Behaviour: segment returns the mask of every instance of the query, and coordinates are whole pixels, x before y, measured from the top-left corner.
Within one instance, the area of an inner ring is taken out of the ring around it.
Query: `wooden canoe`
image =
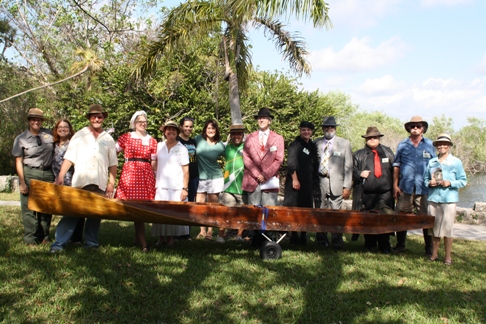
[[[377,234],[423,228],[432,228],[434,223],[434,217],[430,216],[400,215],[391,215],[343,210],[320,209],[276,206],[261,207],[249,205],[238,207],[229,207],[219,204],[182,202],[124,200],[110,199],[94,193],[66,186],[60,186],[45,182],[33,180],[31,182],[28,206],[30,210],[57,215],[66,215],[114,220],[131,221],[154,223],[233,228],[241,228],[253,230],[322,232],[369,234]]]

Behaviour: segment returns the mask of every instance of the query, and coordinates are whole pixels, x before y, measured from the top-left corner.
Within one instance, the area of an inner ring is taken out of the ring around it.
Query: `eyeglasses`
[[[420,124],[411,124],[410,127],[410,129],[415,129],[413,128],[421,129],[423,126]]]
[[[369,136],[371,137],[367,137],[366,140],[378,140],[381,138],[378,136]]]
[[[137,121],[136,124],[147,124],[147,121]]]
[[[42,141],[40,137],[41,136],[35,136],[37,141],[37,145],[40,146],[42,145]]]
[[[102,115],[90,115],[90,119],[104,119],[104,116]]]

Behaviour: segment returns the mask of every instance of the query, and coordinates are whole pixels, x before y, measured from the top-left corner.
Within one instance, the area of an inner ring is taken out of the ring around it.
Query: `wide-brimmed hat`
[[[256,120],[257,119],[263,117],[265,117],[273,119],[274,117],[272,114],[271,116],[270,109],[265,107],[259,110],[258,114],[254,116]]]
[[[445,133],[441,133],[443,134],[439,134],[437,138],[433,143],[434,146],[437,146],[437,144],[442,142],[443,143],[445,142],[450,144],[450,146],[453,146],[453,142],[451,140],[451,136]]]
[[[372,126],[367,128],[366,133],[365,135],[361,135],[361,137],[365,138],[372,137],[383,137],[384,135],[385,134],[381,134],[376,126]]]
[[[174,121],[170,120],[163,125],[158,129],[162,131],[163,134],[164,132],[166,127],[172,127],[176,129],[178,135],[180,133],[180,129],[178,124]]]
[[[244,125],[239,124],[235,124],[230,126],[230,133],[243,132],[243,133],[245,132],[245,128]]]
[[[335,127],[340,125],[336,123],[334,116],[326,116],[325,118],[324,116],[323,122],[321,126],[326,127]]]
[[[33,108],[29,109],[26,119],[34,118],[39,118],[43,120],[47,120],[46,119],[42,110],[38,108]]]
[[[91,114],[97,114],[101,113],[105,119],[106,117],[107,119],[108,114],[103,108],[101,105],[97,104],[92,104],[89,108],[88,112],[86,113],[85,117],[89,119]]]
[[[425,134],[428,128],[428,124],[422,117],[418,116],[413,116],[410,121],[404,124],[406,131],[410,133],[410,124],[422,123],[423,127],[423,133]]]
[[[310,128],[308,129],[314,130],[314,126],[313,123],[306,121],[302,121],[299,126],[299,128]]]

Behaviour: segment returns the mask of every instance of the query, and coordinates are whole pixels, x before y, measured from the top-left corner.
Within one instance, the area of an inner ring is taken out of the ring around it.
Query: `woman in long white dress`
[[[157,148],[156,189],[155,200],[172,201],[187,201],[188,193],[189,171],[189,160],[187,148],[176,139],[180,131],[178,124],[172,121],[168,121],[160,128],[166,140],[159,143]],[[155,244],[158,246],[166,242],[169,247],[174,243],[174,236],[189,235],[189,226],[157,224],[152,225],[152,236],[159,236],[159,241]]]

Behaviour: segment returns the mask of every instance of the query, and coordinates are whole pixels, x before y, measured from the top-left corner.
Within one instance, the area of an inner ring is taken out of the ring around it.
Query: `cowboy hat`
[[[421,123],[423,126],[423,133],[425,134],[428,128],[428,124],[422,117],[418,116],[413,116],[410,121],[404,124],[404,126],[408,133],[410,133],[410,125],[412,124]]]
[[[106,117],[107,119],[108,114],[109,113],[105,112],[102,106],[98,104],[92,104],[89,108],[88,112],[86,113],[85,117],[89,119],[91,114],[96,114],[101,113],[105,119]]]
[[[367,128],[366,133],[365,135],[361,135],[362,138],[375,137],[383,137],[384,135],[385,134],[381,134],[376,126],[372,126]]]

